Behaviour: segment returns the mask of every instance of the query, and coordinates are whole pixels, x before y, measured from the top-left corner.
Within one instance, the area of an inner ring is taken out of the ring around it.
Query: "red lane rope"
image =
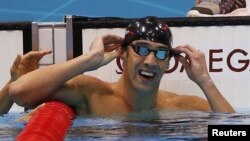
[[[18,136],[16,140],[17,141],[63,141],[68,129],[71,125],[74,118],[75,118],[75,114],[73,110],[70,107],[63,103],[59,102],[51,101],[53,102],[46,102],[44,106],[38,109],[35,113],[31,118],[20,134]]]

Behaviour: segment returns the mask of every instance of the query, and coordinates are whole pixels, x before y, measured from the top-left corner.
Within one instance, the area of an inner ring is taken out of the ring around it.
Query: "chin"
[[[150,85],[147,85],[142,84],[138,85],[137,89],[141,90],[139,91],[143,91],[147,92],[152,91],[156,89],[154,86]]]

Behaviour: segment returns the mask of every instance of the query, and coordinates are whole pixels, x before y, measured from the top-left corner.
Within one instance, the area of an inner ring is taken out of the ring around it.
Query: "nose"
[[[157,64],[157,58],[155,56],[154,52],[150,52],[146,57],[145,55],[144,63],[145,65],[150,66],[156,66]]]

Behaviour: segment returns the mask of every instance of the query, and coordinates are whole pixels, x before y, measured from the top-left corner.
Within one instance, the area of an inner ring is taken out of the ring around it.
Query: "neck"
[[[116,87],[120,90],[122,90],[121,94],[124,99],[126,102],[128,106],[131,110],[131,112],[135,112],[148,111],[153,110],[151,109],[155,108],[156,102],[156,98],[158,91],[158,89],[153,90],[149,91],[148,91],[137,89],[124,79],[123,75],[118,82],[118,87]]]

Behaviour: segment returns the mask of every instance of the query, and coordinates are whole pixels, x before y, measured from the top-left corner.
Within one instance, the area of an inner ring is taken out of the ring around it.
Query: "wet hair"
[[[146,40],[161,43],[171,48],[172,48],[172,34],[167,24],[161,21],[156,17],[152,16],[148,16],[143,18],[138,19],[127,26],[125,33],[125,36],[123,45],[123,49],[126,49],[128,45],[129,45],[135,40]]]

